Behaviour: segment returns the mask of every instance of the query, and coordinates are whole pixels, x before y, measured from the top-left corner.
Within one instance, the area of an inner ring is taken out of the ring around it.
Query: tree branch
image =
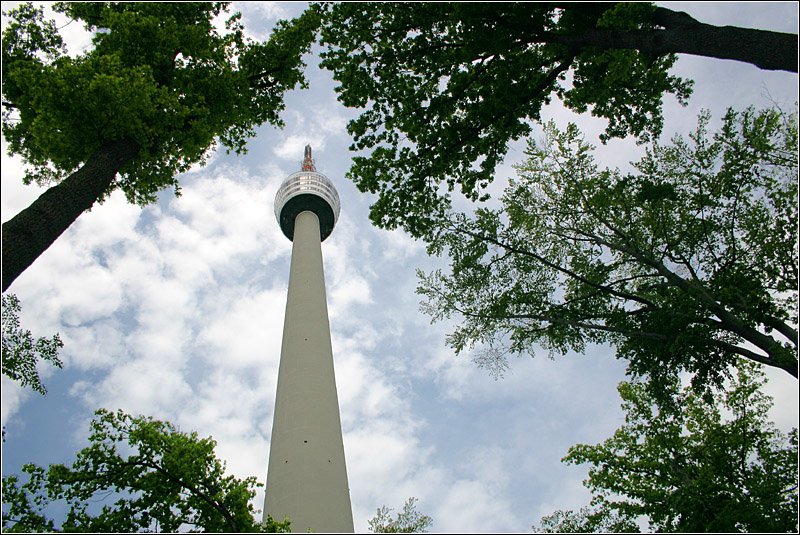
[[[506,317],[510,319],[532,319],[537,321],[541,321],[553,324],[570,326],[582,329],[593,330],[618,334],[628,337],[637,337],[666,342],[672,340],[672,338],[664,334],[642,331],[633,331],[600,324],[586,322],[533,314],[510,314]]]
[[[631,255],[643,264],[651,266],[655,270],[674,286],[678,288],[704,305],[716,316],[720,319],[726,330],[741,337],[766,352],[770,356],[766,364],[783,369],[796,378],[798,378],[797,359],[792,357],[785,348],[774,339],[760,332],[747,324],[718,301],[710,294],[703,284],[696,281],[688,281],[667,268],[663,263],[650,257],[640,250],[634,247],[611,242],[598,237],[602,244],[612,249]],[[757,362],[764,362],[763,357]]]
[[[719,340],[714,339],[711,343],[725,350],[737,354],[754,361],[765,365],[774,367],[776,366],[773,361],[769,357],[759,354],[740,346]],[[794,376],[797,377],[797,373],[795,370]],[[792,372],[789,370],[785,370],[787,371]]]
[[[765,326],[772,328],[779,332],[794,344],[795,347],[797,348],[799,342],[798,337],[798,331],[783,321],[771,315],[764,314],[759,316],[759,319],[763,322]]]
[[[694,23],[672,26],[668,29],[635,30],[625,31],[605,29],[589,29],[578,35],[543,33],[537,36],[543,41],[565,45],[580,50],[596,47],[602,49],[632,49],[648,55],[659,56],[674,53],[679,53],[746,62],[765,70],[780,70],[798,73],[797,35],[786,33],[728,26],[714,26],[695,21]]]
[[[451,227],[454,231],[466,234],[474,238],[485,241],[512,252],[533,258],[548,267],[564,274],[589,286],[623,299],[630,300],[649,306],[656,306],[654,303],[642,297],[637,295],[619,291],[613,288],[593,282],[577,273],[556,264],[535,253],[501,242],[495,238],[483,235],[461,228]]]
[[[611,241],[596,234],[578,229],[574,229],[585,236],[595,238],[598,244],[633,257],[640,263],[651,267],[672,285],[703,304],[725,325],[725,329],[751,343],[768,354],[771,360],[770,365],[785,370],[796,378],[798,377],[797,358],[792,356],[786,348],[773,338],[758,331],[729,310],[717,299],[710,292],[701,281],[685,279],[668,268],[662,261],[655,259],[634,245],[628,235],[594,210],[585,195],[580,193],[589,213],[619,238],[620,242]]]
[[[231,513],[217,501],[212,499],[198,488],[178,477],[174,476],[167,470],[157,463],[144,461],[137,461],[135,462],[128,462],[124,463],[142,466],[156,470],[172,481],[189,490],[210,505],[222,515],[225,519],[232,532],[239,532],[240,529]]]

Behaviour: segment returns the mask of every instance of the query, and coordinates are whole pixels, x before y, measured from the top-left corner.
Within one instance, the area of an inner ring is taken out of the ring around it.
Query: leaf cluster
[[[797,114],[748,109],[741,112],[728,111],[717,132],[708,131],[709,114],[703,113],[688,141],[678,136],[666,145],[652,144],[631,173],[597,168],[589,146],[573,124],[562,132],[549,123],[542,143],[529,142],[528,160],[518,167],[518,178],[510,182],[499,210],[478,209],[473,217],[454,213],[441,220],[428,251],[437,254],[447,253],[451,260],[450,272],[421,273],[418,291],[425,299],[421,307],[436,321],[455,315],[464,318],[447,340],[457,352],[479,346],[505,345],[511,353],[529,353],[537,343],[554,352],[583,351],[588,343],[613,343],[633,374],[667,378],[685,370],[693,374],[697,384],[720,384],[738,355],[797,374],[797,294],[798,275]],[[503,351],[494,353],[497,359],[505,359]]]
[[[362,191],[379,194],[369,216],[376,225],[386,228],[402,227],[417,237],[426,235],[434,218],[449,205],[450,193],[457,189],[470,200],[486,199],[485,191],[507,150],[508,143],[531,133],[531,121],[539,121],[541,110],[555,95],[576,112],[586,111],[609,120],[606,136],[633,135],[645,140],[662,128],[661,99],[664,93],[672,93],[683,103],[690,93],[690,83],[666,74],[676,58],[671,54],[649,57],[638,51],[565,43],[565,36],[577,37],[594,28],[621,30],[651,28],[651,4],[455,3],[425,3],[322,4],[322,43],[328,45],[320,65],[332,71],[341,103],[365,110],[348,125],[355,151],[370,150],[369,156],[355,156],[348,176]]]
[[[394,519],[391,515],[392,509],[384,506],[377,509],[376,516],[368,521],[369,527],[369,531],[373,533],[425,533],[432,524],[433,520],[430,516],[419,513],[416,509],[417,498],[411,496],[405,503],[402,511],[398,512]]]
[[[637,533],[641,531],[635,520],[608,507],[594,506],[596,507],[583,507],[577,511],[567,510],[558,510],[541,518],[541,524],[532,526],[533,531],[539,533]]]
[[[648,384],[638,381],[621,383],[618,388],[626,415],[625,424],[604,442],[593,446],[581,444],[571,447],[564,461],[570,464],[590,464],[588,479],[583,483],[593,492],[593,508],[630,519],[645,518],[654,532],[791,532],[797,530],[797,429],[788,434],[780,432],[766,417],[773,401],[761,391],[765,380],[756,363],[740,362],[729,389],[716,391],[711,398],[697,394],[691,387],[681,388],[677,381],[670,385],[668,402],[655,398]]]
[[[12,380],[17,381],[24,387],[28,386],[40,394],[46,394],[46,388],[42,383],[37,368],[38,362],[43,361],[47,362],[61,369],[62,363],[58,356],[58,350],[64,346],[58,334],[53,335],[50,339],[42,337],[34,339],[30,331],[21,329],[19,315],[21,308],[18,298],[13,294],[2,294],[2,373]]]
[[[9,153],[21,155],[30,168],[24,180],[45,183],[62,180],[107,143],[129,139],[139,147],[139,154],[121,170],[119,179],[110,189],[121,188],[132,203],[145,204],[154,201],[156,192],[169,185],[179,192],[176,175],[203,161],[218,141],[230,151],[242,152],[255,127],[266,122],[280,126],[284,92],[304,82],[302,56],[314,38],[318,18],[312,11],[291,22],[281,21],[265,44],[246,38],[237,12],[227,19],[224,32],[216,29],[213,19],[227,12],[227,2],[197,3],[60,2],[52,7],[94,33],[92,48],[73,58],[64,54],[62,42],[51,21],[44,20],[42,9],[26,3],[6,13],[12,21],[3,32],[3,134],[9,142]]]
[[[9,507],[3,514],[4,531],[47,531],[108,532],[177,531],[188,528],[192,531],[219,532],[289,532],[289,522],[275,522],[270,517],[264,525],[254,519],[251,501],[259,484],[253,476],[242,480],[225,473],[225,464],[214,456],[215,441],[211,438],[199,438],[196,433],[182,433],[171,424],[145,417],[133,417],[121,411],[113,412],[101,408],[91,423],[90,445],[79,452],[71,466],[52,465],[46,469],[32,464],[25,465],[22,470],[29,478],[23,485],[16,474],[3,478],[4,505]],[[66,516],[59,525],[44,515],[47,504],[60,500],[67,503]]]

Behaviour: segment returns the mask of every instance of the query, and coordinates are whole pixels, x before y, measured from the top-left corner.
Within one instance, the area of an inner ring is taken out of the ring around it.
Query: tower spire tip
[[[311,146],[310,144],[306,144],[304,152],[304,159],[302,165],[302,171],[312,171],[310,172],[316,171],[314,161],[312,157]]]

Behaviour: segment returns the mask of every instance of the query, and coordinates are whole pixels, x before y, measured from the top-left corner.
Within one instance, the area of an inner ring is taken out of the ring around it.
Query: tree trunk
[[[543,40],[579,48],[596,47],[603,49],[634,49],[648,55],[657,56],[672,53],[685,54],[747,62],[765,70],[780,70],[798,73],[798,36],[793,34],[730,26],[717,26],[701,23],[685,13],[657,7],[652,21],[665,29],[627,31],[598,29],[585,31],[579,35],[560,35],[550,34]]]
[[[109,143],[92,155],[82,167],[58,184],[48,189],[28,207],[2,225],[2,292],[6,291],[13,281],[41,255],[83,212],[91,208],[112,183],[119,169],[137,155],[139,148],[138,144],[128,139]]]

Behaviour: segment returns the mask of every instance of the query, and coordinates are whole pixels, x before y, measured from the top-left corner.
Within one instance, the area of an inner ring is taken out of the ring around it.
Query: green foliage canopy
[[[507,366],[506,353],[529,353],[537,343],[554,352],[583,351],[588,343],[613,343],[633,374],[669,377],[683,370],[693,373],[696,384],[719,384],[738,355],[784,370],[797,378],[798,198],[797,115],[770,109],[758,112],[750,108],[739,113],[729,109],[718,132],[708,131],[709,114],[703,113],[688,140],[678,136],[666,145],[652,144],[631,173],[596,167],[591,149],[573,124],[562,132],[549,123],[543,143],[529,142],[529,159],[518,167],[519,178],[511,181],[498,210],[478,209],[474,217],[451,213],[431,243],[429,251],[451,257],[450,272],[419,273],[423,308],[435,321],[453,315],[464,318],[447,340],[457,352],[479,345],[487,351],[478,354],[478,363],[500,372]]]
[[[430,230],[428,218],[447,206],[449,193],[459,186],[462,193],[472,200],[484,198],[482,191],[492,180],[495,169],[506,153],[508,142],[531,133],[530,120],[539,121],[541,110],[555,95],[576,112],[591,112],[610,121],[605,136],[636,135],[645,141],[662,127],[661,97],[666,93],[685,103],[692,83],[668,74],[676,55],[617,48],[608,43],[563,43],[561,37],[585,35],[589,30],[600,29],[615,32],[642,31],[658,27],[652,18],[657,8],[649,3],[592,4],[512,3],[377,3],[335,3],[323,5],[322,43],[328,45],[320,65],[332,71],[341,100],[347,106],[367,109],[347,126],[354,138],[353,151],[372,150],[368,156],[356,155],[348,175],[362,191],[380,194],[369,215],[376,225],[387,228],[403,227],[417,238]]]
[[[222,33],[215,28],[214,19],[227,11],[228,2],[133,2],[54,3],[53,8],[94,32],[92,48],[76,57],[67,56],[53,22],[44,20],[42,9],[26,3],[8,12],[11,21],[3,33],[3,131],[11,154],[19,154],[30,167],[25,179],[43,184],[60,181],[111,141],[126,140],[138,146],[138,155],[122,167],[119,178],[105,193],[120,187],[132,203],[145,204],[154,201],[156,192],[166,187],[179,188],[176,175],[205,160],[217,140],[229,150],[242,152],[255,127],[263,123],[279,125],[285,91],[305,82],[301,57],[313,40],[317,22],[313,11],[293,21],[280,21],[267,42],[257,43],[245,36],[238,12],[227,19]]]
[[[567,510],[559,510],[549,515],[542,517],[541,524],[532,526],[533,531],[537,533],[637,533],[641,530],[634,520],[606,507],[583,507],[577,511]]]
[[[20,325],[19,316],[21,306],[15,294],[2,294],[2,373],[11,379],[19,382],[24,387],[29,386],[35,391],[41,394],[46,394],[46,388],[42,383],[36,367],[39,361],[46,361],[59,368],[63,367],[58,355],[58,350],[64,346],[58,334],[53,335],[50,339],[40,337],[35,340],[29,330],[22,330]]]
[[[691,82],[668,74],[679,53],[746,62],[764,69],[797,72],[797,35],[753,29],[704,24],[688,15],[646,2],[586,2],[370,3],[322,3],[322,41],[327,47],[320,65],[332,71],[341,103],[363,110],[348,126],[356,153],[348,176],[362,191],[379,194],[369,216],[380,228],[403,228],[416,237],[426,237],[435,216],[448,207],[452,194],[457,188],[470,200],[481,200],[510,142],[527,135],[545,107],[555,97],[577,113],[589,112],[609,122],[602,139],[632,135],[645,142],[660,132],[663,123],[661,99],[670,94],[684,105],[691,91]]]
[[[186,527],[206,532],[289,532],[289,521],[275,522],[269,517],[264,525],[254,519],[251,501],[259,484],[253,476],[242,480],[225,473],[225,465],[214,456],[215,441],[210,438],[199,438],[196,433],[182,433],[169,423],[143,417],[133,417],[121,411],[113,412],[100,409],[91,423],[90,445],[79,452],[71,466],[53,465],[46,469],[32,464],[25,465],[22,470],[29,478],[21,486],[18,475],[3,477],[3,530],[22,532],[62,531],[85,532],[174,532]],[[66,501],[69,510],[60,525],[45,516],[47,505],[58,500]],[[94,510],[97,501],[107,500],[110,496],[116,499],[113,504],[105,503],[97,514]]]
[[[237,153],[245,151],[245,142],[264,121],[279,126],[285,91],[304,84],[302,56],[315,38],[319,15],[312,9],[290,22],[279,21],[266,43],[255,42],[245,36],[238,13],[228,17],[223,31],[215,26],[228,3],[80,2],[53,4],[54,8],[94,32],[93,48],[73,58],[63,54],[63,44],[52,21],[44,21],[43,10],[26,3],[8,12],[11,22],[3,31],[2,56],[3,131],[11,154],[19,154],[29,166],[23,181],[55,184],[2,226],[2,290],[6,290],[79,216],[119,188],[130,202],[143,205],[155,200],[158,191],[171,185],[179,194],[178,175],[194,165],[202,164],[218,142]]]
[[[593,493],[594,514],[562,512],[543,519],[548,531],[572,531],[572,527],[589,526],[580,519],[611,514],[630,523],[637,518],[645,518],[654,532],[796,532],[798,515],[797,471],[798,448],[796,428],[786,435],[766,419],[773,400],[763,393],[764,376],[756,363],[741,362],[729,389],[717,391],[711,399],[698,395],[689,387],[681,389],[678,380],[670,384],[671,397],[667,403],[654,398],[645,382],[620,383],[619,389],[626,423],[604,442],[593,446],[580,444],[572,447],[563,461],[572,464],[590,463],[589,477],[584,483]],[[574,520],[582,521],[563,524],[559,520]],[[624,529],[625,522],[616,525]]]
[[[376,516],[368,521],[370,533],[425,533],[432,524],[433,520],[430,516],[422,514],[416,510],[416,506],[417,498],[411,496],[405,503],[402,510],[392,519],[390,508],[383,506],[377,509]]]

